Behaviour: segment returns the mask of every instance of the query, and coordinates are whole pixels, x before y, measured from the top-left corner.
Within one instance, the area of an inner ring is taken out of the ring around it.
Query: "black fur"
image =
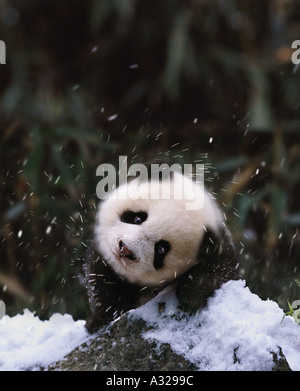
[[[147,220],[148,215],[147,213],[142,211],[138,212],[127,211],[123,213],[121,217],[121,221],[128,224],[137,224],[137,225],[141,224],[145,221]],[[139,220],[139,222],[134,221],[137,217]]]
[[[178,279],[176,294],[178,298],[181,309],[188,312],[194,312],[202,308],[206,305],[208,297],[211,297],[216,289],[220,288],[222,284],[230,280],[236,280],[241,278],[237,267],[238,263],[237,257],[231,240],[231,236],[225,227],[221,227],[218,235],[209,230],[206,231],[200,246],[197,257],[198,262],[194,267],[189,270]]]
[[[153,264],[155,269],[159,269],[163,267],[164,263],[164,259],[167,254],[170,250],[170,243],[164,240],[161,240],[155,244],[155,251],[154,260]],[[165,250],[164,254],[159,252],[159,247],[162,246]]]
[[[85,283],[87,288],[90,306],[91,314],[86,323],[87,330],[91,333],[95,332],[115,319],[125,312],[129,310],[140,306],[140,297],[146,294],[153,296],[156,290],[144,289],[139,286],[130,283],[116,274],[110,266],[106,264],[104,260],[99,255],[95,250],[91,248],[84,265],[85,279]]]
[[[188,312],[194,312],[202,308],[206,305],[208,298],[226,281],[239,279],[240,276],[236,268],[237,260],[235,252],[232,244],[230,235],[226,229],[222,227],[217,235],[211,231],[207,231],[204,236],[197,255],[198,263],[184,274],[178,278],[176,292],[181,309]],[[140,298],[148,294],[151,298],[156,295],[160,289],[154,289],[146,288],[128,282],[116,274],[105,262],[95,250],[91,249],[84,266],[85,278],[89,299],[91,311],[91,315],[86,324],[87,330],[91,333],[95,332],[125,312],[141,305]]]

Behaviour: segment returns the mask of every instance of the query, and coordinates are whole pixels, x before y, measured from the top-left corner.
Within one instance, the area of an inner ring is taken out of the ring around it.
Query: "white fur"
[[[149,182],[140,183],[136,180],[122,186],[112,192],[109,198],[101,203],[98,211],[95,232],[97,246],[105,261],[114,269],[116,273],[130,282],[145,286],[160,286],[175,279],[196,263],[196,256],[206,228],[216,231],[222,222],[221,213],[209,194],[200,185],[196,185],[192,180],[175,172],[172,182],[166,181]],[[164,266],[158,270],[153,267],[154,251],[154,243],[164,239],[170,243],[171,248],[164,260]],[[122,223],[120,217],[125,211],[139,212],[143,211],[148,214],[148,218],[140,225]],[[119,252],[118,244],[120,240],[136,255],[136,261],[130,261],[125,258],[118,256]],[[186,206],[190,201],[196,189],[198,193],[199,209],[187,211]],[[171,199],[156,199],[148,197],[151,191],[153,195],[158,191],[170,191]],[[184,193],[180,199],[176,199],[175,194]],[[182,184],[185,188],[182,193]]]

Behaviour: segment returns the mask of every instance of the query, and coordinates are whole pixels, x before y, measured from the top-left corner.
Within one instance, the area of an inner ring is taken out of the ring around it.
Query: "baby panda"
[[[223,221],[222,213],[209,193],[191,179],[175,171],[169,180],[160,179],[141,182],[137,179],[123,185],[111,192],[108,198],[100,203],[96,218],[94,242],[84,266],[85,276],[91,311],[91,315],[86,324],[87,330],[91,333],[95,332],[123,313],[144,303],[168,285],[175,284],[179,305],[183,311],[194,312],[204,307],[209,297],[226,281],[240,278],[237,268],[237,261],[230,234]],[[190,209],[186,207],[194,196],[199,205]],[[169,194],[168,198],[153,196],[153,194]]]

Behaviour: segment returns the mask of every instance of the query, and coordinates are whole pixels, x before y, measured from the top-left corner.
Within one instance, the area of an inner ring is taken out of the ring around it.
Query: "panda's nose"
[[[128,259],[133,261],[137,259],[136,258],[134,254],[126,245],[121,239],[119,242],[119,246],[120,254],[122,257],[126,257]]]

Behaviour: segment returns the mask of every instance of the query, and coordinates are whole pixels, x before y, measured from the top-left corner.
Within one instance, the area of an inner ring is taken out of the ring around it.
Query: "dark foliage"
[[[6,303],[9,314],[13,314],[25,307],[33,308],[43,318],[56,311],[72,313],[76,317],[86,317],[88,299],[80,282],[81,267],[98,200],[95,193],[97,182],[96,167],[103,162],[117,164],[119,155],[128,155],[129,163],[144,161],[154,158],[167,158],[170,162],[189,163],[198,162],[205,163],[207,168],[206,181],[210,190],[216,193],[241,254],[242,271],[253,291],[264,297],[271,297],[286,307],[286,299],[298,293],[291,286],[294,278],[298,278],[300,213],[299,208],[300,140],[300,71],[291,61],[291,42],[300,38],[299,1],[295,0],[225,0],[173,0],[149,1],[141,0],[37,1],[4,0],[0,5],[0,40],[5,41],[7,63],[0,65],[0,180],[1,197],[0,216],[0,296]]]

